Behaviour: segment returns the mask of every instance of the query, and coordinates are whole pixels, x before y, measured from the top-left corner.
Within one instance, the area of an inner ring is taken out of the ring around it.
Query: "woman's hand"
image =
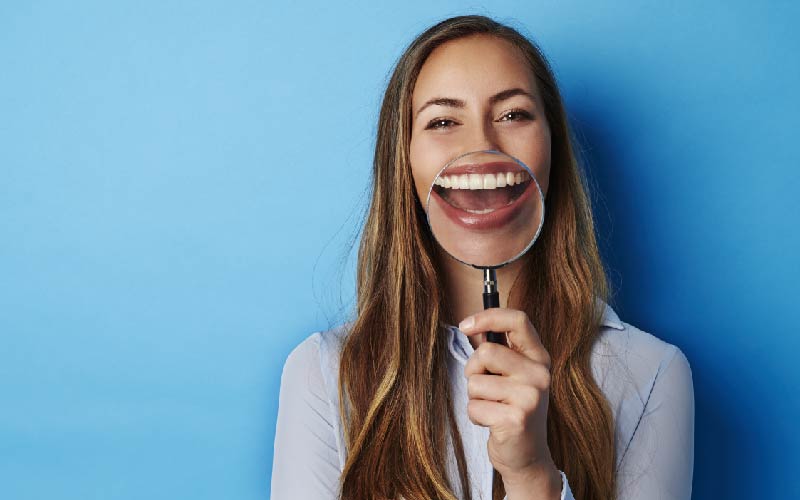
[[[460,323],[459,329],[469,336],[476,335],[483,339],[486,331],[507,332],[509,347],[485,341],[479,345],[466,364],[464,372],[468,380],[468,415],[473,424],[490,427],[488,454],[493,466],[502,476],[509,500],[513,500],[512,490],[525,491],[530,495],[535,491],[543,492],[535,498],[560,498],[560,474],[552,459],[547,442],[547,414],[551,376],[550,372],[551,360],[528,316],[522,311],[504,308],[491,308],[472,315]]]

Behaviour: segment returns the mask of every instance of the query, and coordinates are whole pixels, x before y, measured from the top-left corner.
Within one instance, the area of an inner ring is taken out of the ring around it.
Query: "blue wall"
[[[797,137],[800,37],[792,31],[800,13],[797,4],[740,2],[617,2],[513,1],[469,4],[424,2],[273,5],[258,1],[208,2],[4,2],[0,7],[0,474],[4,499],[264,498],[268,495],[280,368],[289,350],[311,332],[335,324],[352,301],[354,255],[347,252],[364,208],[378,105],[388,71],[407,43],[426,26],[451,15],[478,12],[509,22],[534,36],[553,63],[597,189],[597,215],[621,317],[682,348],[692,364],[697,396],[695,498],[787,498],[800,495],[796,477],[800,404],[797,399],[800,295],[799,159]]]

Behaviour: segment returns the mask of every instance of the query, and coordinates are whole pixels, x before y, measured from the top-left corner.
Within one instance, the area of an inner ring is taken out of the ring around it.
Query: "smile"
[[[528,171],[516,164],[508,162],[498,162],[479,165],[466,165],[453,168],[441,173],[436,179],[430,195],[451,221],[464,228],[475,230],[485,230],[496,229],[505,225],[516,218],[531,195],[532,179]]]
[[[453,174],[437,177],[435,184],[448,189],[468,189],[473,190],[502,188],[519,184],[530,179],[528,172],[517,172],[507,172],[482,174],[476,173]]]

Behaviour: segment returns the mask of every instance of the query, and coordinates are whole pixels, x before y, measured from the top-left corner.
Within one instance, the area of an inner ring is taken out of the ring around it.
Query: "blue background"
[[[287,353],[307,335],[338,322],[353,300],[354,242],[364,208],[380,96],[394,61],[417,33],[451,14],[482,13],[510,23],[534,38],[552,61],[594,183],[598,222],[621,318],[681,347],[691,362],[696,394],[695,498],[789,498],[798,496],[798,353],[800,166],[797,143],[800,77],[797,4],[752,2],[615,2],[584,1],[460,3],[419,1],[386,4],[231,1],[86,2],[3,2],[0,8],[0,496],[7,499],[267,498],[280,371]]]

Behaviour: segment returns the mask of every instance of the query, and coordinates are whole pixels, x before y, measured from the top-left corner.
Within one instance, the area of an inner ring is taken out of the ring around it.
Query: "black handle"
[[[483,299],[484,309],[495,308],[499,307],[499,295],[497,291],[483,292]],[[506,336],[504,333],[492,332],[486,332],[487,340],[490,342],[502,344],[507,346]]]

